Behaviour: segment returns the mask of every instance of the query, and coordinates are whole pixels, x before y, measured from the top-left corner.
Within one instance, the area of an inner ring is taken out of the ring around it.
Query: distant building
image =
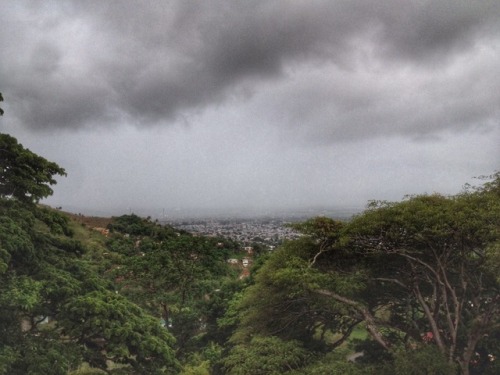
[[[99,232],[103,235],[107,237],[108,237],[109,233],[109,229],[104,228],[100,227],[96,227],[92,228],[92,229]]]
[[[239,277],[240,280],[242,280],[250,276],[250,270],[249,272],[248,268],[244,268],[242,271],[242,272]]]

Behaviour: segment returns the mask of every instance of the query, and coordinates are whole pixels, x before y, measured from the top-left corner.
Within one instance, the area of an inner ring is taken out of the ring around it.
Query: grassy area
[[[369,335],[367,330],[366,329],[363,325],[358,325],[353,331],[349,337],[349,341],[355,340],[356,339],[360,340],[364,340],[368,338]]]

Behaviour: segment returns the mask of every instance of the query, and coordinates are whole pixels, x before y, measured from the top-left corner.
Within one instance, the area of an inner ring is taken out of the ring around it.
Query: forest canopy
[[[237,328],[231,339],[236,346],[227,363],[233,373],[240,373],[233,357],[241,355],[240,346],[251,348],[255,335],[298,341],[301,347],[314,348],[321,353],[332,353],[345,346],[356,329],[362,328],[368,336],[353,346],[364,356],[359,360],[367,363],[366,373],[404,373],[405,366],[424,366],[420,373],[494,373],[498,371],[499,309],[500,304],[499,285],[500,176],[497,172],[478,188],[469,187],[457,196],[427,195],[409,197],[401,202],[372,202],[366,211],[346,223],[327,218],[315,218],[294,226],[305,234],[300,240],[288,242],[272,255],[257,273],[254,284],[247,288],[239,303]],[[425,365],[423,357],[430,355],[434,359]],[[442,370],[425,368],[434,364]]]

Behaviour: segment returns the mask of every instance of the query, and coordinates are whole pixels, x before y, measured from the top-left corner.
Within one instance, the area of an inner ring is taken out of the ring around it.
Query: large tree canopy
[[[302,239],[287,243],[270,258],[257,274],[254,284],[246,290],[240,302],[239,325],[231,341],[239,345],[247,345],[255,335],[276,336],[286,340],[299,340],[311,350],[331,351],[342,344],[356,326],[364,327],[371,341],[392,359],[424,358],[432,348],[436,354],[434,364],[448,363],[449,368],[458,366],[462,374],[478,373],[495,365],[488,359],[500,354],[497,343],[500,331],[499,237],[500,225],[500,174],[495,174],[491,181],[476,189],[471,188],[455,196],[428,195],[411,197],[401,202],[373,202],[366,211],[345,224],[326,218],[313,219],[296,226],[306,234]],[[405,369],[404,361],[398,360],[392,363]],[[397,355],[406,351],[406,356]]]
[[[110,361],[125,367],[133,373],[176,373],[178,369],[173,348],[174,337],[160,325],[160,320],[115,291],[111,283],[98,275],[84,245],[73,238],[68,219],[58,212],[32,205],[27,205],[12,199],[0,199],[0,374],[67,374],[69,370],[78,368],[82,361],[106,370]]]
[[[65,170],[53,162],[51,162],[25,148],[13,137],[7,134],[0,134],[0,197],[12,197],[24,202],[37,202],[41,199],[52,195],[53,191],[50,186],[56,184],[55,175],[66,176]]]

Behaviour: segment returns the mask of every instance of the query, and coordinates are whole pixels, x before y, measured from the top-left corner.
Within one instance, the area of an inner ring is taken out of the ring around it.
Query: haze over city
[[[110,214],[146,211],[171,214],[177,212],[300,209],[342,207],[360,208],[372,199],[399,200],[406,195],[438,192],[453,195],[475,176],[490,174],[500,168],[500,1],[468,1],[446,0],[432,1],[160,1],[0,1],[0,90],[4,98],[0,132],[11,134],[26,147],[65,168],[69,176],[59,178],[53,194],[45,203],[79,212]]]

